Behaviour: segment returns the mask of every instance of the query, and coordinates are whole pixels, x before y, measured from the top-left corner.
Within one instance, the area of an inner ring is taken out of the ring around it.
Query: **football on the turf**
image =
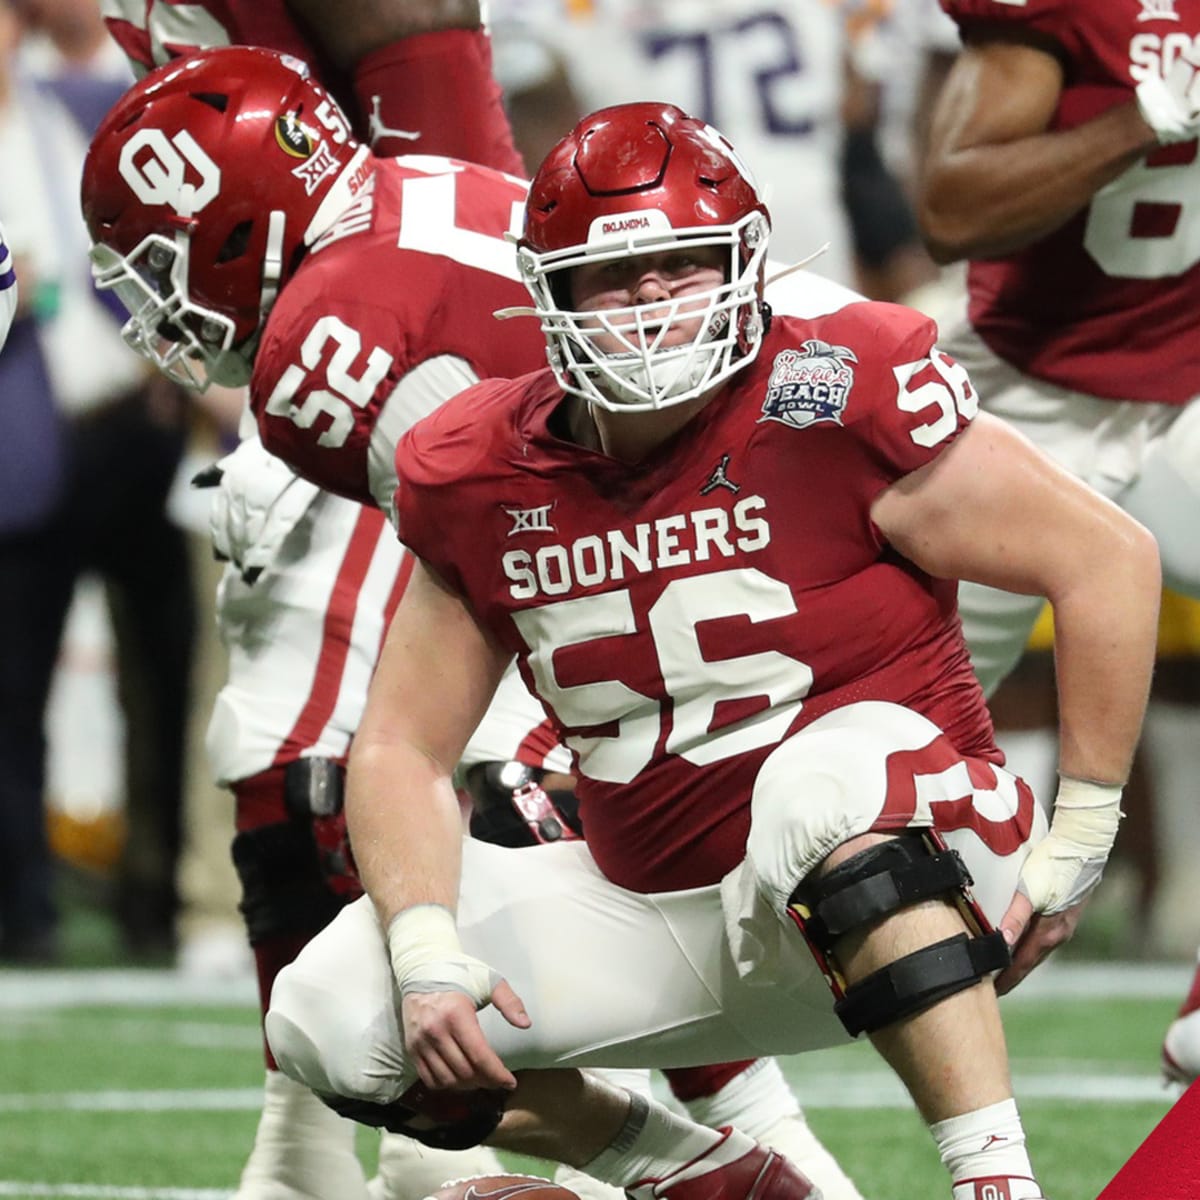
[[[490,1175],[450,1181],[433,1193],[429,1200],[519,1200],[579,1200],[576,1193],[543,1177],[524,1175]]]

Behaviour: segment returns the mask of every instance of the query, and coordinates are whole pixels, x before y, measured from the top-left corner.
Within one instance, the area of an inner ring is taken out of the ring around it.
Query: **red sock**
[[[714,1095],[733,1079],[749,1068],[757,1060],[745,1060],[735,1062],[688,1068],[672,1068],[663,1072],[675,1097],[682,1103]]]

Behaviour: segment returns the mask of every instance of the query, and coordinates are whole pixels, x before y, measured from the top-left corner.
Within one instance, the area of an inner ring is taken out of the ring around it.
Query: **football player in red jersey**
[[[1200,10],[1193,4],[1145,0],[1139,5],[1094,5],[1071,0],[941,0],[959,26],[964,45],[938,101],[923,172],[919,216],[931,251],[940,262],[968,259],[968,312],[944,343],[969,370],[987,409],[1024,432],[1049,455],[1141,520],[1158,538],[1166,583],[1180,593],[1200,597],[1200,353],[1190,317],[1200,299],[1200,218],[1194,200],[1200,172]],[[988,694],[1017,662],[1041,607],[1040,597],[964,585],[959,604],[973,661]],[[1184,1036],[1189,1025],[1176,1021],[1163,1052],[1168,1074],[1179,1075],[1171,1051],[1191,1057],[1193,1073],[1200,1070],[1200,1049]]]
[[[278,977],[266,1026],[282,1068],[363,1119],[388,1120],[415,1079],[427,1089],[514,1088],[518,1108],[532,1068],[697,1061],[813,1049],[865,1032],[909,1088],[949,1170],[955,1198],[1039,1198],[1010,1084],[996,1000],[1072,932],[1111,847],[1152,668],[1160,581],[1156,545],[1143,528],[977,408],[965,371],[933,345],[933,323],[903,308],[867,302],[800,274],[763,292],[769,217],[747,172],[719,133],[669,106],[643,103],[593,113],[553,150],[532,181],[518,258],[550,351],[550,370],[472,387],[407,432],[397,447],[396,528],[419,562],[389,632],[349,763],[348,816],[368,897],[349,906]],[[517,851],[459,839],[449,772],[512,658],[573,749],[586,841]],[[1059,607],[1062,780],[1049,830],[1027,785],[1004,770],[954,608],[959,577],[1048,595]],[[552,1112],[534,1145],[636,1194],[681,1195],[647,1142],[637,1177],[612,1152],[651,1134],[628,1101],[568,1140],[569,1111]]]
[[[131,312],[126,338],[169,375],[199,387],[211,378],[236,383],[251,373],[266,436],[319,480],[363,502],[391,498],[392,441],[411,421],[482,375],[519,371],[544,361],[544,343],[534,326],[514,334],[491,319],[493,309],[526,297],[505,232],[513,228],[527,186],[517,178],[430,156],[379,163],[350,137],[340,111],[296,63],[263,51],[226,49],[187,57],[154,72],[129,94],[97,134],[85,173],[84,197],[100,284],[115,288]],[[300,866],[307,838],[293,811],[315,799],[328,804],[340,783],[339,764],[362,707],[366,674],[380,635],[373,617],[392,608],[407,578],[377,539],[382,516],[286,479],[248,442],[225,462],[218,544],[235,562],[221,588],[233,668],[210,728],[210,751],[218,776],[238,794],[239,834],[235,848],[265,1001],[276,971],[355,887],[344,875],[327,885]],[[322,1109],[313,1110],[272,1072],[268,1073],[268,1110],[238,1197],[250,1200],[268,1183],[304,1194],[334,1187],[348,1197],[356,1168],[350,1151],[330,1156],[336,1174],[319,1183],[319,1143],[334,1136]],[[554,743],[524,735],[544,719],[514,706],[511,697],[475,743],[505,747],[536,768],[554,766]],[[768,1114],[796,1106],[782,1079],[759,1071],[725,1106]],[[444,1160],[426,1150],[418,1166],[387,1156],[395,1196],[427,1192]],[[326,811],[313,809],[322,859],[345,858]],[[259,1154],[267,1125],[287,1160]],[[829,1177],[848,1183],[815,1140]]]
[[[1200,405],[1200,354],[1188,315],[1200,299],[1200,222],[1191,199],[1200,168],[1195,141],[1200,132],[1200,10],[1171,2],[1097,6],[1070,0],[942,0],[943,8],[958,22],[964,45],[935,107],[920,187],[919,217],[930,249],[940,262],[968,259],[968,312],[943,342],[970,373],[988,410],[1020,428],[1059,463],[1136,515],[1158,537],[1167,584],[1186,595],[1200,595],[1200,525],[1190,517],[1200,504]],[[959,602],[974,663],[988,694],[1014,665],[1041,608],[1040,597],[964,588]]]

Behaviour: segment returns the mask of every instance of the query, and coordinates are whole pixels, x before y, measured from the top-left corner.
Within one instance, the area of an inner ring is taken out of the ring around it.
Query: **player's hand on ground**
[[[480,1026],[473,1000],[461,991],[416,991],[405,995],[402,1002],[403,1035],[408,1054],[422,1082],[430,1089],[515,1088],[516,1080],[490,1045]],[[491,1002],[511,1024],[519,1028],[529,1028],[530,1020],[520,999],[506,981],[500,978],[492,989]]]
[[[997,975],[995,982],[997,994],[1003,995],[1015,987],[1054,950],[1073,936],[1084,907],[1083,901],[1055,914],[1035,913],[1030,899],[1023,892],[1018,891],[999,925],[1012,952],[1012,963]]]

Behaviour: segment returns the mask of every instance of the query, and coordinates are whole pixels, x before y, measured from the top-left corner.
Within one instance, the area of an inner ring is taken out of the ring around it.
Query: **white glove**
[[[1142,117],[1155,133],[1161,145],[1191,140],[1200,134],[1200,54],[1190,48],[1179,53],[1164,77],[1149,74],[1135,89],[1137,103]]]
[[[11,254],[4,240],[3,230],[0,228],[0,348],[2,348],[15,315],[18,299],[18,286]]]
[[[478,1011],[490,1004],[492,993],[501,978],[497,972],[481,961],[464,953],[460,944],[453,914],[440,904],[422,904],[404,910],[394,917],[388,928],[388,947],[394,975],[402,997],[410,994],[455,991],[468,995]]]
[[[193,486],[217,486],[210,515],[210,531],[214,553],[219,559],[233,563],[246,583],[253,584],[273,561],[287,535],[297,526],[320,491],[316,486],[301,479],[281,460],[267,452],[256,436],[245,440],[231,453],[193,479]]]
[[[1121,814],[1120,810],[1121,786],[1101,785],[1062,776],[1048,834],[1029,855],[1020,872],[1018,890],[1029,899],[1035,912],[1054,914],[1079,904],[1098,883],[1115,839]]]

